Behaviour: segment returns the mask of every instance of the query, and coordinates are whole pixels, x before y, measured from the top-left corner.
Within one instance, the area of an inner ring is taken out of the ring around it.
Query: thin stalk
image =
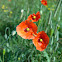
[[[46,29],[45,31],[47,34],[48,27],[51,22],[52,12],[53,11],[50,11],[48,20],[48,24]]]
[[[61,3],[61,0],[60,0],[57,5],[54,15],[55,18],[56,16],[56,15]]]
[[[4,62],[4,53],[3,55],[3,62]]]
[[[50,11],[48,23],[48,25],[51,23],[52,11]]]

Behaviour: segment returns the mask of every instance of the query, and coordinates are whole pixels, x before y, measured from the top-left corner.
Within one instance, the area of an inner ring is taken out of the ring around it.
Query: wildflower
[[[12,11],[10,11],[10,14],[12,14]]]
[[[20,60],[20,57],[18,57],[18,60]]]
[[[3,5],[2,8],[3,10],[5,7],[5,5]]]
[[[50,10],[50,8],[47,9]]]
[[[43,1],[40,0],[43,5],[46,6],[47,4],[47,0],[41,0]]]
[[[16,27],[16,30],[17,34],[21,36],[22,38],[27,39],[33,39],[34,37],[35,34],[36,36],[37,32],[36,34],[37,30],[37,27],[34,23],[27,20],[26,20],[22,22]],[[33,34],[34,34],[34,35],[33,35]]]
[[[46,48],[49,43],[49,38],[45,32],[44,31],[40,31],[42,32],[39,32],[35,38],[33,39],[33,43],[35,46],[37,50],[42,51],[45,49],[46,49]]]
[[[10,2],[12,0],[7,0]]]
[[[8,10],[4,10],[4,12],[8,12]]]
[[[40,18],[40,12],[39,11],[35,14],[33,14],[29,15],[27,20],[32,20],[32,22],[37,22]]]

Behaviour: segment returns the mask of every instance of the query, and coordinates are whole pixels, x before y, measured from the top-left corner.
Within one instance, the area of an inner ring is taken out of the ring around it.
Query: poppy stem
[[[46,34],[48,29],[48,28],[51,22],[52,12],[53,11],[50,11],[48,21],[47,28],[45,30]],[[51,26],[52,26],[52,25],[51,24]]]
[[[55,18],[56,16],[56,15],[61,3],[61,0],[60,0],[57,5],[54,15]]]
[[[50,11],[49,17],[48,26],[51,22],[52,11]]]
[[[32,35],[34,36],[38,35],[36,34],[38,33],[34,34]]]

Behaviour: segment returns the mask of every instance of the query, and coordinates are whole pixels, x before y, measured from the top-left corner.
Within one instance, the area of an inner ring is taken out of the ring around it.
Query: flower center
[[[25,31],[26,32],[27,32],[31,29],[27,28],[23,30]]]
[[[45,3],[44,1],[43,3]]]
[[[25,29],[28,31],[29,31],[29,28]]]
[[[44,39],[40,39],[40,42],[44,41],[42,40]]]
[[[33,19],[36,19],[36,16],[33,16]]]

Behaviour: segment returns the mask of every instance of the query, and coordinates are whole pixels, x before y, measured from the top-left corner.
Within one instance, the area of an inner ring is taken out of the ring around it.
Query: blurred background
[[[47,0],[48,4],[47,5],[49,6],[45,6],[41,4],[40,0],[0,0],[0,62],[62,62],[62,0]],[[27,19],[29,15],[34,13],[36,14],[39,10],[40,12],[41,17],[38,22],[36,22],[37,27],[38,25],[38,31],[36,32],[44,31],[46,32],[50,39],[49,44],[45,50],[41,52],[35,49],[37,48],[33,45],[32,40],[26,40],[22,38],[18,35],[17,36],[16,30],[16,26],[23,21]]]

